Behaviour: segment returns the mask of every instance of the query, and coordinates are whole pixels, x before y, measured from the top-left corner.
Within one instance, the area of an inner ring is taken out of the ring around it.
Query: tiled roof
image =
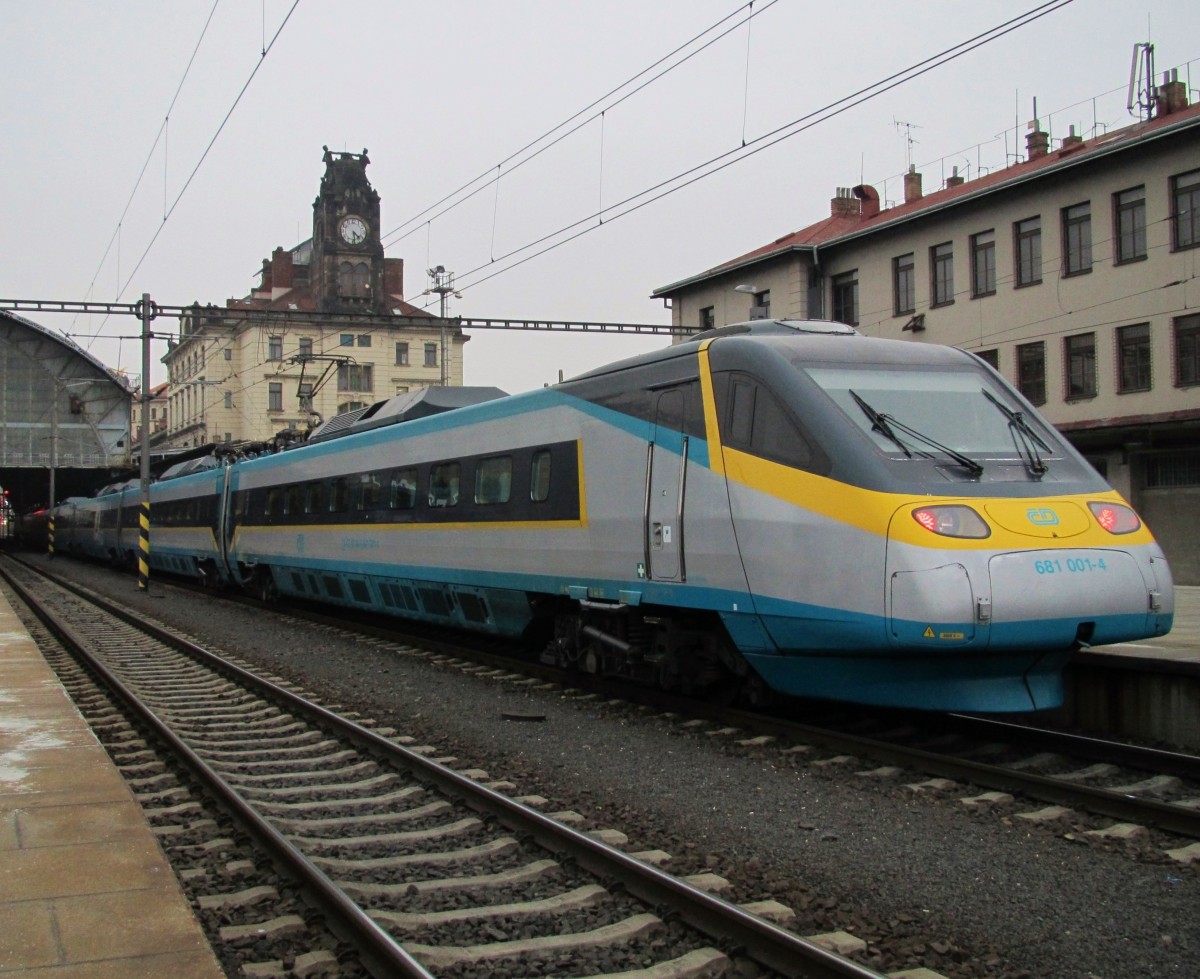
[[[653,297],[667,295],[681,288],[796,249],[806,249],[869,233],[1047,173],[1092,160],[1172,130],[1200,125],[1200,103],[1066,147],[1050,151],[1040,156],[925,195],[866,217],[856,214],[831,216],[698,274],[655,290]]]

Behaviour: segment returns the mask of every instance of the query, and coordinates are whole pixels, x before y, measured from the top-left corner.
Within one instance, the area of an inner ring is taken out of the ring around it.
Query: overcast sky
[[[1195,100],[1200,82],[1200,4],[1190,0],[1078,0],[856,107],[824,120],[820,110],[1038,6],[1034,0],[902,4],[877,0],[755,0],[751,23],[735,0],[450,0],[436,5],[380,0],[0,0],[4,44],[0,68],[1,184],[0,299],[130,301],[147,292],[162,305],[226,301],[254,288],[263,257],[308,239],[323,166],[322,147],[370,154],[369,178],[381,198],[387,255],[405,259],[405,299],[425,305],[426,268],[440,264],[455,272],[463,298],[449,300],[452,315],[667,324],[671,314],[649,293],[823,218],[837,187],[873,183],[886,201],[902,197],[901,175],[911,159],[932,192],[956,166],[969,178],[1021,148],[1034,104],[1054,137],[1127,126],[1126,92],[1134,43],[1153,41],[1157,69],[1179,66]],[[522,391],[661,344],[664,339],[476,332],[466,348],[466,382]],[[46,327],[65,332],[111,367],[141,373],[136,321],[25,313]],[[740,161],[652,202],[646,192],[725,154]],[[569,119],[575,130],[535,158],[522,150]],[[764,136],[815,113],[815,124],[770,146]],[[615,95],[605,96],[701,34],[701,39]],[[151,380],[164,381],[164,341],[156,341]],[[466,184],[479,192],[444,213],[454,193]],[[691,51],[695,54],[656,81],[649,78]],[[539,256],[532,254],[586,228],[591,230]]]

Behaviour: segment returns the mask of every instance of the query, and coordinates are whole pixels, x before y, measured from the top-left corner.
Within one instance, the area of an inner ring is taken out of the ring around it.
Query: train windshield
[[[1060,442],[1038,417],[1027,415],[1020,404],[982,372],[863,367],[806,367],[806,372],[854,422],[862,428],[882,451],[894,455],[912,457],[964,456],[983,466],[990,460],[1020,458],[1033,474],[1044,473],[1048,460],[1061,457]]]

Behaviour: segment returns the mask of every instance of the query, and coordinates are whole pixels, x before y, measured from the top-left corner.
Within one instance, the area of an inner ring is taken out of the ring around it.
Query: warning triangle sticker
[[[935,638],[935,634],[931,626],[927,626],[927,627],[923,634],[923,638]]]

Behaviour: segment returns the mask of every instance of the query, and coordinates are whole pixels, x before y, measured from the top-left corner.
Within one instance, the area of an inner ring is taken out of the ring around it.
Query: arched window
[[[344,262],[339,265],[338,276],[338,291],[341,296],[361,298],[369,296],[369,265],[364,262],[353,263]]]

